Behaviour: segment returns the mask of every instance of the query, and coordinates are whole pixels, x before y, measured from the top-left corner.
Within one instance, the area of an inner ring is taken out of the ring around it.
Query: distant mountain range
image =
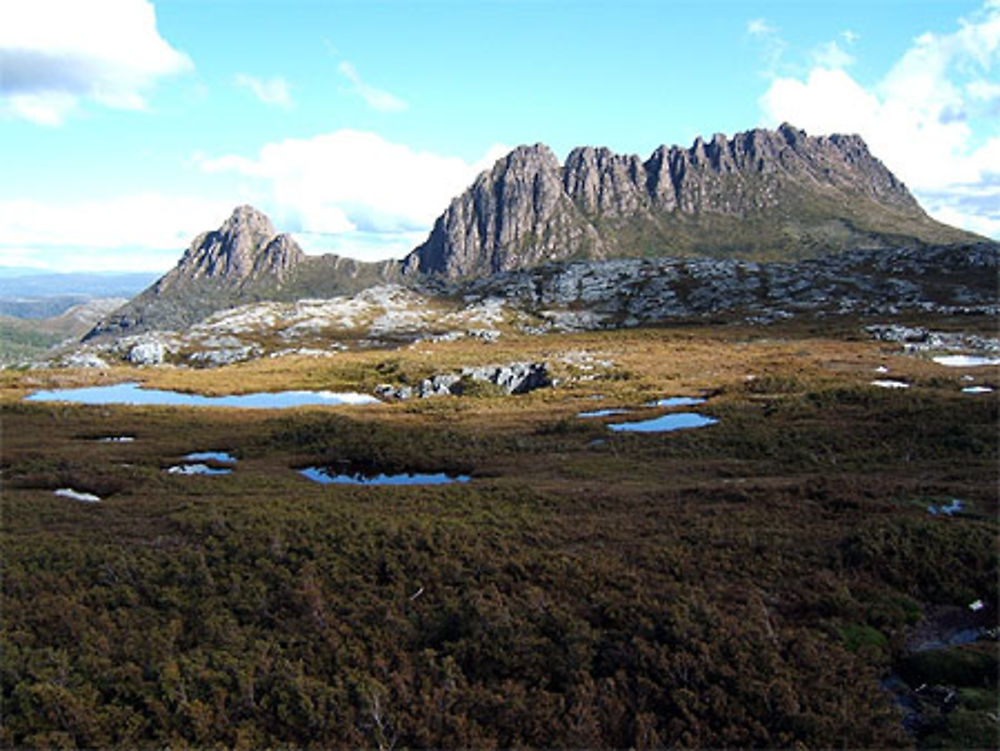
[[[689,149],[661,146],[646,160],[589,146],[572,150],[564,165],[542,144],[518,147],[475,180],[439,217],[425,242],[400,261],[365,263],[332,255],[306,256],[290,236],[278,233],[268,218],[250,206],[239,206],[220,228],[196,237],[175,268],[94,328],[88,339],[155,329],[181,329],[221,309],[262,300],[288,301],[353,293],[380,283],[397,282],[419,285],[434,281],[470,281],[551,262],[621,258],[704,257],[767,261],[792,261],[852,250],[872,250],[989,242],[984,238],[934,221],[923,211],[903,184],[870,152],[861,137],[840,135],[813,137],[787,124],[774,131],[757,129],[727,139],[718,134],[708,143],[699,138]]]

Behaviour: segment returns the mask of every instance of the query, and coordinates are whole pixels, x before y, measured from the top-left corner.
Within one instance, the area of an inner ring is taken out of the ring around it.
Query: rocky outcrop
[[[855,247],[967,241],[972,237],[927,218],[903,184],[870,152],[861,137],[845,135],[813,137],[787,124],[774,131],[757,129],[728,138],[719,133],[706,143],[699,137],[690,148],[660,146],[645,162],[635,155],[618,155],[605,148],[574,148],[562,166],[546,145],[521,146],[484,173],[437,220],[426,242],[403,261],[406,272],[440,275],[452,279],[479,277],[556,260],[697,255],[782,260],[812,256]]]
[[[462,368],[459,373],[448,373],[438,374],[423,380],[415,386],[384,384],[377,386],[374,393],[380,398],[388,400],[405,400],[413,397],[424,398],[453,395],[460,395],[468,391],[470,383],[483,383],[493,385],[504,394],[521,394],[552,385],[547,364],[543,362],[514,362],[503,365],[473,366]]]

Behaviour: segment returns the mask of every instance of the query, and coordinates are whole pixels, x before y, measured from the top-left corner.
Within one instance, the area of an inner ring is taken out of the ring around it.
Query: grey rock
[[[501,388],[510,394],[522,394],[551,384],[546,364],[542,362],[529,363],[521,362],[516,362],[505,365],[493,366],[469,367],[463,368],[461,372],[463,377],[476,381],[488,382]]]
[[[91,352],[83,351],[79,351],[68,354],[61,359],[60,363],[63,367],[74,368],[108,368],[108,363],[98,355]]]
[[[410,399],[413,395],[413,390],[410,386],[404,385],[396,387],[390,384],[380,384],[374,388],[374,394],[380,399],[393,401],[396,400],[405,400]]]
[[[251,344],[238,347],[198,351],[190,354],[187,359],[192,363],[205,367],[219,367],[253,359],[261,356],[262,352],[259,347]]]
[[[141,341],[132,346],[128,353],[127,358],[131,364],[140,366],[159,365],[163,363],[166,353],[166,348],[163,342],[156,339],[150,339]]]

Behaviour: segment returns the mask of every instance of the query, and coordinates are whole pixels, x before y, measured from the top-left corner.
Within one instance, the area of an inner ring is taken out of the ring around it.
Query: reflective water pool
[[[620,432],[667,432],[685,429],[689,429],[712,425],[719,421],[698,413],[685,412],[668,414],[646,420],[611,424],[607,426],[610,430]]]
[[[405,473],[389,475],[381,474],[370,476],[359,473],[351,474],[339,474],[332,470],[320,467],[310,467],[300,470],[300,474],[315,482],[326,484],[370,485],[437,485],[457,482],[462,483],[468,482],[470,478],[465,475],[452,476],[445,473],[424,474],[418,473]]]
[[[237,459],[227,452],[217,451],[203,451],[199,452],[193,452],[182,457],[186,460],[197,461],[214,461],[222,463],[236,463]]]
[[[62,488],[54,491],[54,495],[86,503],[97,503],[101,501],[100,497],[94,494],[75,490],[71,488]]]
[[[647,403],[646,406],[653,407],[666,407],[693,406],[704,403],[707,399],[698,397],[675,396],[673,397],[664,398]]]
[[[623,409],[603,409],[601,410],[597,410],[578,413],[577,417],[582,418],[594,418],[617,415],[623,414],[627,414],[629,410]]]
[[[250,408],[257,409],[276,409],[315,405],[360,405],[378,403],[377,399],[369,395],[351,392],[309,391],[292,391],[231,395],[214,397],[166,390],[141,388],[136,382],[115,385],[38,391],[28,396],[25,400],[44,402],[55,401],[94,405],[115,404]]]
[[[878,387],[892,389],[906,389],[910,387],[910,384],[901,381],[893,380],[873,380],[870,384]]]
[[[946,356],[939,356],[932,358],[935,363],[949,367],[976,367],[994,365],[1000,365],[1000,358],[994,358],[978,356],[962,355],[950,355]]]
[[[218,475],[226,475],[232,472],[232,468],[222,468],[212,467],[203,463],[193,463],[171,466],[166,471],[171,474],[188,475],[207,475],[211,476]]]

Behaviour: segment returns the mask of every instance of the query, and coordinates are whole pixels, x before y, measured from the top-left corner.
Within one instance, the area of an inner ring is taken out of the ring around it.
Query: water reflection
[[[28,396],[25,400],[42,402],[55,401],[94,405],[117,404],[247,408],[262,409],[277,409],[315,405],[358,405],[378,403],[377,399],[369,395],[351,392],[303,391],[266,392],[214,397],[166,390],[141,388],[138,383],[125,383],[115,385],[38,391]]]
[[[350,474],[336,473],[330,469],[319,467],[309,467],[301,470],[300,474],[315,482],[326,484],[370,485],[437,485],[457,482],[464,483],[469,481],[469,476],[463,475],[452,476],[442,472],[430,474],[412,473],[365,475],[361,473]]]
[[[612,424],[608,425],[608,429],[619,432],[667,432],[685,429],[689,429],[712,425],[719,421],[698,413],[685,412],[668,414],[645,420]]]

